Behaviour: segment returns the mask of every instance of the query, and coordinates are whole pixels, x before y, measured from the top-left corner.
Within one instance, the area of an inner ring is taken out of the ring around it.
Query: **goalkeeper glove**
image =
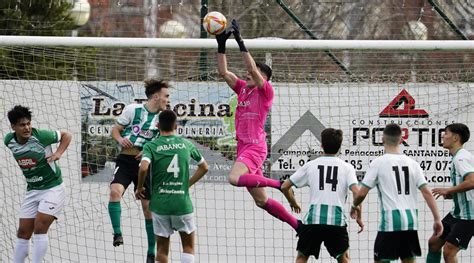
[[[236,20],[234,19],[233,18],[231,25],[231,30],[233,34],[235,39],[237,42],[239,46],[240,51],[243,52],[248,52],[247,48],[246,48],[243,40],[240,33],[239,27]]]
[[[232,33],[231,31],[227,30],[225,30],[225,31],[218,35],[216,35],[216,39],[218,44],[218,53],[225,54],[226,44],[226,42],[229,37]]]

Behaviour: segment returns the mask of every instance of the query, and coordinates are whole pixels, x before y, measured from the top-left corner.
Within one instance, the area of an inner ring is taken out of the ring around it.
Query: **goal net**
[[[191,41],[174,39],[175,48],[160,45],[164,40],[142,44],[136,39],[130,41],[137,42],[127,47],[119,40],[107,40],[110,46],[118,45],[122,47],[105,47],[101,44],[65,43],[71,39],[52,38],[56,45],[28,43],[20,44],[3,43],[0,47],[0,99],[2,139],[11,128],[5,113],[17,104],[30,107],[33,112],[33,126],[38,128],[68,130],[73,133],[73,142],[59,161],[68,195],[64,213],[51,227],[47,262],[144,262],[147,248],[143,213],[129,186],[121,203],[124,246],[112,247],[112,229],[107,209],[110,183],[118,150],[116,142],[110,136],[111,128],[124,106],[131,103],[142,103],[145,98],[143,84],[144,78],[155,77],[169,81],[172,85],[170,106],[179,116],[178,133],[192,140],[211,166],[208,174],[191,189],[197,225],[196,258],[197,262],[291,262],[295,259],[297,238],[290,227],[256,207],[246,189],[233,187],[227,183],[227,176],[235,158],[234,121],[236,97],[218,75],[214,42],[197,41],[195,46],[182,47]],[[247,40],[249,49],[256,60],[272,65],[275,96],[271,113],[265,126],[269,148],[268,158],[263,168],[267,177],[279,178],[292,174],[295,170],[321,154],[320,133],[326,127],[340,128],[345,133],[340,157],[355,167],[361,179],[369,162],[382,153],[381,132],[386,123],[396,122],[403,128],[403,152],[421,163],[430,186],[449,186],[450,155],[441,145],[441,135],[446,124],[461,122],[474,129],[474,48],[452,48],[428,41],[380,42],[335,41],[331,43],[305,40],[288,46],[285,40]],[[19,208],[26,191],[25,179],[6,146],[0,149],[0,261],[11,262],[16,238]],[[363,216],[366,228],[360,235],[354,221],[349,220],[350,255],[354,262],[371,262],[380,213],[376,193],[373,189],[365,202]],[[427,242],[432,233],[432,215],[424,202],[419,203],[419,233],[423,256],[427,254]],[[227,52],[229,69],[243,79],[246,73],[242,58],[233,42]],[[179,261],[181,251],[178,236],[173,235],[171,245],[170,262]],[[298,201],[302,203],[303,216],[309,205],[308,188],[295,190]],[[474,255],[473,244],[466,250],[460,252],[460,262],[469,262]],[[268,188],[267,194],[290,208],[280,191]],[[453,207],[451,201],[437,200],[443,216]],[[333,260],[323,248],[320,257],[323,263]],[[464,146],[470,151],[474,150],[472,140]],[[326,44],[312,46],[314,42]]]

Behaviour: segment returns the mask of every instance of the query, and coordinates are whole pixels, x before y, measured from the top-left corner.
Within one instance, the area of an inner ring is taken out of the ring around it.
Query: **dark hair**
[[[177,118],[177,116],[175,112],[171,110],[165,110],[159,113],[159,120],[160,130],[162,131],[169,132],[174,130],[175,125]]]
[[[266,75],[267,79],[268,82],[271,78],[272,74],[272,70],[269,66],[264,63],[258,62],[256,62],[257,69],[258,67],[262,73],[263,72]]]
[[[343,138],[343,134],[342,130],[338,129],[337,130],[333,128],[325,128],[321,133],[321,140],[322,146],[324,153],[329,154],[337,154],[341,146]]]
[[[470,131],[468,127],[464,124],[460,123],[455,123],[447,125],[445,129],[460,136],[461,142],[461,144],[463,144],[469,140],[470,136]]]
[[[23,118],[25,118],[31,121],[32,115],[32,114],[31,110],[27,107],[26,107],[19,105],[15,105],[8,113],[8,118],[11,124],[16,124]]]
[[[384,138],[385,142],[386,143],[390,145],[399,145],[401,137],[402,132],[400,127],[398,124],[392,123],[391,124],[387,124],[383,131]]]
[[[169,87],[168,83],[163,80],[151,79],[149,79],[144,81],[145,85],[145,94],[149,99],[154,94],[161,91],[162,88],[169,88]]]

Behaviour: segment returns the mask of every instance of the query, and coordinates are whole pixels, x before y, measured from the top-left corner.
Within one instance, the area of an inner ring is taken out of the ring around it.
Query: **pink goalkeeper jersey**
[[[247,87],[247,83],[239,78],[233,88],[233,90],[238,94],[238,101],[235,118],[236,134],[238,141],[247,144],[257,144],[265,142],[266,132],[265,134],[264,127],[265,121],[272,104],[274,93],[273,88],[268,81],[264,82],[263,88],[254,87],[252,88]]]

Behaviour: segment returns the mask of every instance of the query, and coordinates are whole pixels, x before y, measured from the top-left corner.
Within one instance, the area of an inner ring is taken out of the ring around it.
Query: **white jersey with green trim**
[[[361,184],[369,188],[377,187],[381,214],[379,231],[386,232],[414,230],[418,229],[417,190],[424,186],[427,182],[421,169],[419,163],[403,154],[387,154],[372,160]]]
[[[450,175],[453,186],[456,186],[464,182],[466,176],[474,173],[474,156],[468,151],[462,148],[463,149],[458,150],[452,158],[452,163]],[[468,191],[456,193],[452,195],[454,205],[451,211],[452,216],[459,219],[468,220],[474,220],[474,190],[470,190]]]
[[[349,188],[353,185],[358,183],[354,168],[349,164],[337,157],[331,156],[323,156],[309,162],[295,172],[289,179],[297,188],[306,186],[310,186],[310,206],[308,211],[304,218],[304,224],[314,224],[343,226],[347,226],[346,217],[344,211],[344,205],[346,201]]]
[[[121,136],[130,140],[134,146],[142,148],[145,143],[150,141],[159,135],[159,130],[157,126],[158,122],[158,118],[159,114],[156,112],[152,112],[148,111],[144,104],[131,104],[126,106],[123,110],[121,115],[117,118],[117,123],[124,126],[124,130],[121,132]]]

